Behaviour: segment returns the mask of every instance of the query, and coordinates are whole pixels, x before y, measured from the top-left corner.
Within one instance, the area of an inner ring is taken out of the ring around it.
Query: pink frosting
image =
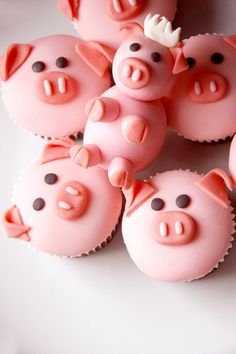
[[[175,130],[182,135],[190,139],[197,140],[216,140],[223,139],[234,134],[236,130],[236,103],[235,99],[236,85],[236,78],[235,74],[236,68],[236,36],[225,37],[216,35],[210,35],[199,35],[184,41],[183,51],[186,58],[190,58],[193,65],[189,70],[179,74],[171,94],[166,102],[166,108],[169,124]],[[214,62],[214,56],[218,60],[218,64]]]
[[[33,164],[27,171],[17,187],[14,197],[15,206],[6,212],[3,219],[8,235],[29,241],[37,249],[53,254],[64,256],[77,256],[95,249],[110,236],[118,221],[122,205],[122,196],[120,190],[111,186],[108,180],[106,172],[99,168],[95,167],[86,170],[78,166],[69,158],[65,156],[66,145],[62,142],[62,148],[58,154],[59,142],[55,142],[55,146],[45,149],[42,159]],[[20,237],[27,233],[27,237]],[[61,153],[62,159],[58,158]],[[69,143],[68,145],[68,156],[69,154]],[[55,157],[53,160],[53,152]]]
[[[127,202],[122,223],[122,231],[125,244],[132,259],[139,269],[147,275],[156,279],[173,282],[188,281],[203,277],[213,269],[224,256],[229,246],[232,229],[232,219],[231,210],[227,196],[225,183],[231,188],[232,184],[230,179],[222,170],[214,170],[202,177],[195,173],[180,170],[164,172],[154,177],[145,183],[140,181],[135,183],[131,190],[125,191]]]
[[[121,42],[121,38],[119,31],[120,26],[128,21],[143,24],[145,17],[148,13],[158,13],[165,16],[170,20],[173,20],[176,9],[176,0],[151,0],[147,1],[143,0],[96,0],[96,11],[94,11],[94,0],[72,0],[68,1],[62,0],[58,0],[58,9],[71,20],[72,20],[75,27],[78,32],[84,39],[89,40],[93,39],[115,48],[119,46]]]
[[[111,85],[109,68],[113,57],[113,51],[97,42],[84,42],[74,36],[56,35],[39,39],[27,45],[18,44],[10,47],[1,59],[0,75],[3,80],[2,85],[2,94],[4,103],[13,119],[27,130],[39,135],[53,137],[59,137],[68,136],[84,130],[86,119],[84,107],[89,99],[100,94]],[[45,65],[40,73],[32,70],[33,63],[41,62]],[[66,67],[61,67],[59,58],[64,58],[68,61]],[[59,66],[56,64],[59,59]]]

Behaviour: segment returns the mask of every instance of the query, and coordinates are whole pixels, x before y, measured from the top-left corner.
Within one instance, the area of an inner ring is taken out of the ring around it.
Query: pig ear
[[[12,44],[7,50],[5,54],[4,55],[0,57],[0,79],[4,81],[8,80],[14,73],[24,62],[28,57],[31,51],[32,47],[31,45],[25,44]]]
[[[224,41],[228,43],[229,45],[235,49],[236,49],[236,35],[230,35],[232,36],[223,37]]]
[[[189,69],[189,67],[187,63],[185,56],[184,58],[183,50],[181,45],[180,45],[177,47],[173,48],[169,48],[170,51],[173,57],[175,62],[172,72],[174,74],[178,74],[185,71]]]
[[[79,17],[79,10],[80,0],[59,0],[57,4],[57,9],[61,12],[72,21],[72,20],[76,19],[76,21]]]
[[[45,146],[41,155],[40,161],[42,165],[43,164],[48,162],[71,157],[69,151],[72,146],[76,145],[76,143],[68,138],[64,138],[66,139],[56,140],[52,141]]]
[[[15,206],[13,206],[5,212],[2,219],[4,227],[5,227],[8,237],[13,238],[18,238],[22,240],[29,241],[30,241],[30,236],[29,238],[28,232],[31,228],[28,226],[24,225],[19,209]]]
[[[131,188],[124,190],[123,191],[124,194],[126,199],[126,215],[129,216],[140,206],[150,197],[159,191],[146,182],[135,180]]]
[[[106,46],[94,41],[90,41],[84,42],[83,41],[75,45],[75,51],[89,67],[96,72],[96,74],[102,77],[106,74],[113,60],[115,52],[114,50]]]
[[[120,32],[122,33],[123,37],[124,41],[125,40],[134,35],[144,35],[144,31],[143,27],[138,24],[138,23],[131,22],[120,26]]]
[[[197,182],[196,183],[197,187],[199,188],[221,205],[227,209],[229,205],[226,187],[228,187],[231,191],[233,188],[233,182],[232,180],[223,170],[219,169],[214,169],[204,176]]]

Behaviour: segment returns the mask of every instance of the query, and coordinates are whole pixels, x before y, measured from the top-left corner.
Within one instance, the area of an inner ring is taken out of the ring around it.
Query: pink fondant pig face
[[[111,85],[109,68],[113,55],[111,50],[95,42],[84,42],[75,37],[63,35],[57,35],[39,39],[29,44],[14,44],[10,46],[5,54],[0,59],[0,77],[2,81],[2,94],[4,103],[13,119],[27,130],[36,134],[49,137],[60,137],[72,135],[84,129],[86,119],[84,111],[84,106],[89,99],[100,94]]]
[[[226,185],[232,189],[232,180],[222,171],[217,169],[210,172],[203,177],[195,173],[180,170],[162,173],[156,176],[147,182],[137,181],[130,190],[125,191],[126,200],[127,202],[122,225],[123,237],[129,253],[134,262],[140,270],[150,277],[161,280],[174,282],[181,281],[190,281],[204,276],[214,268],[224,256],[230,246],[232,227],[232,221],[231,208],[227,197]]]
[[[217,35],[198,35],[185,41],[183,45],[183,51],[189,65],[189,69],[183,73],[179,74],[170,98],[167,102],[167,113],[169,121],[169,125],[186,138],[203,141],[224,139],[234,134],[236,130],[236,103],[235,99],[236,89],[236,36],[225,37]]]
[[[175,78],[175,74],[187,69],[186,63],[184,57],[183,57],[181,48],[168,48],[154,40],[144,35],[143,28],[136,24],[128,24],[123,26],[122,30],[125,36],[125,40],[116,53],[113,64],[113,74],[114,80],[118,88],[127,95],[133,98],[144,101],[151,101],[156,100],[167,95],[173,86]]]
[[[3,218],[3,222],[9,237],[13,237],[30,242],[37,249],[56,255],[67,256],[77,256],[88,253],[106,244],[116,225],[121,211],[122,199],[120,191],[110,185],[106,172],[96,167],[86,170],[79,167],[70,158],[70,150],[73,146],[71,142],[54,142],[46,146],[40,161],[36,162],[26,173],[18,186],[14,197],[15,205],[6,212]]]
[[[170,20],[173,20],[176,9],[176,0],[95,0],[58,0],[58,9],[73,22],[75,28],[84,39],[91,40],[97,40],[116,49],[121,43],[121,38],[119,31],[120,26],[128,21],[136,22],[142,25],[145,17],[149,13],[159,13],[165,16]]]

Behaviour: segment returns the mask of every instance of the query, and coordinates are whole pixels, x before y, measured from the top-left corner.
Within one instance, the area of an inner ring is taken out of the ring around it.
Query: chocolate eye
[[[165,204],[163,200],[159,198],[156,198],[152,200],[151,204],[151,208],[156,211],[163,209],[163,208]]]
[[[33,205],[33,209],[37,211],[39,211],[43,209],[45,205],[45,203],[44,199],[40,198],[38,198],[34,200]]]
[[[43,61],[38,61],[34,63],[33,62],[32,69],[33,71],[38,73],[43,71],[44,70],[46,66],[45,63],[41,62]]]
[[[187,63],[189,67],[190,68],[194,67],[195,63],[196,65],[196,60],[194,58],[190,57],[189,57],[187,58],[186,59]]]
[[[60,57],[58,58],[57,58],[56,62],[56,66],[59,68],[64,68],[68,66],[68,60],[64,57]]]
[[[141,46],[139,43],[135,43],[131,44],[129,48],[130,48],[131,51],[135,52],[139,50],[140,50]]]
[[[151,55],[151,60],[154,62],[158,62],[161,60],[161,56],[160,53],[156,52],[153,52]]]
[[[47,174],[44,178],[44,180],[46,184],[52,185],[56,183],[58,179],[58,176],[57,175],[53,173],[51,173]]]
[[[214,53],[211,57],[211,61],[215,64],[221,64],[224,60],[224,56],[220,53],[216,52],[218,53]]]
[[[187,207],[190,203],[191,200],[189,196],[185,194],[181,194],[183,195],[179,195],[176,199],[176,204],[179,208],[183,208],[182,209]]]

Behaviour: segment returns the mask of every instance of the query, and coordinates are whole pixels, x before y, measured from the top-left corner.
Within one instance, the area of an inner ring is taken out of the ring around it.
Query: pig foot
[[[122,128],[125,139],[132,143],[139,144],[144,142],[147,136],[149,128],[148,123],[146,120],[139,116],[131,116],[126,118]]]
[[[76,145],[70,148],[70,155],[73,161],[78,165],[84,168],[86,168],[94,166],[100,163],[101,161],[101,153],[99,149],[96,145]]]
[[[132,171],[132,165],[129,161],[124,158],[116,157],[111,161],[108,172],[108,176],[111,184],[116,187],[119,187],[124,189],[128,189],[132,186],[133,182],[133,178],[131,173]]]
[[[94,98],[89,101],[86,106],[85,111],[86,109],[86,114],[90,120],[94,122],[105,121],[112,121],[118,118],[120,111],[119,103],[115,100],[110,98],[104,97],[100,97],[98,98]]]

